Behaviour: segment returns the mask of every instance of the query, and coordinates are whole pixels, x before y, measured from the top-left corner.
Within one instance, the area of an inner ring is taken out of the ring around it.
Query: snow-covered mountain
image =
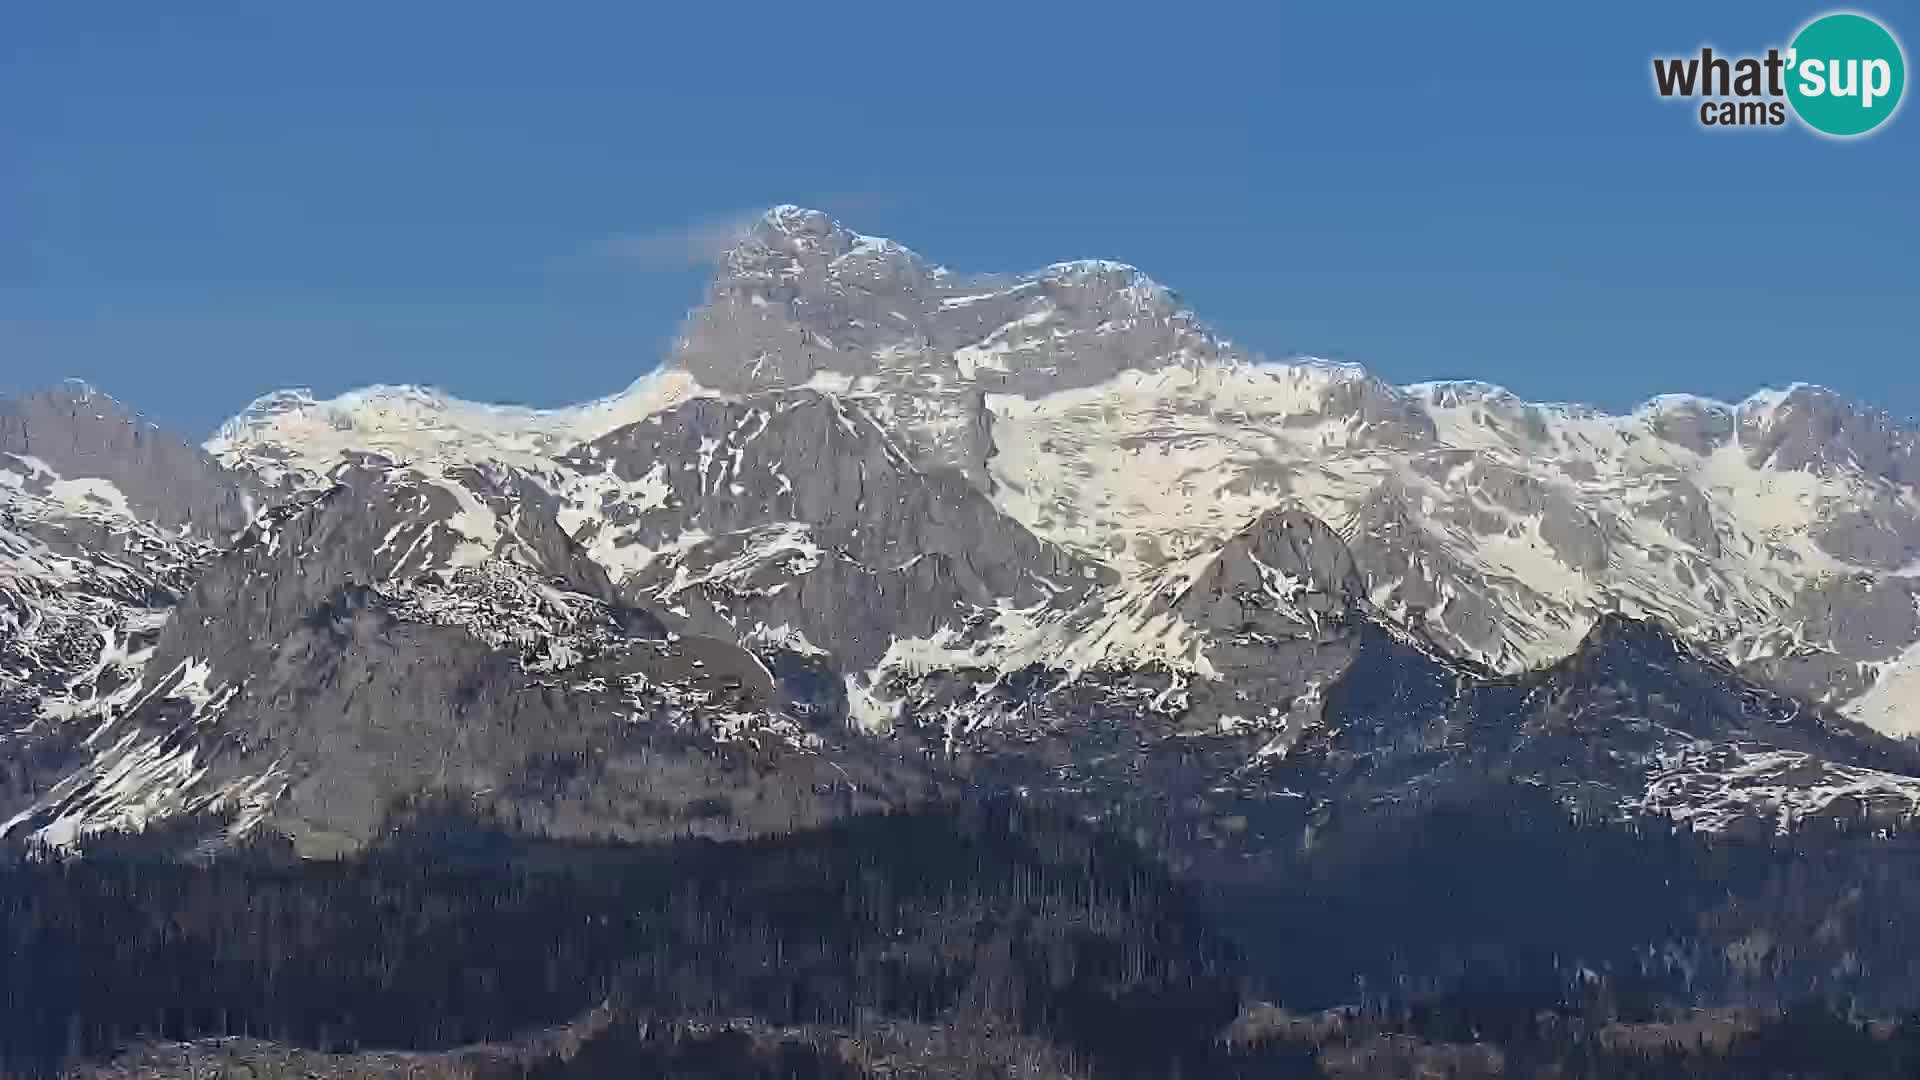
[[[15,784],[9,830],[54,839],[185,811],[226,810],[326,851],[364,843],[390,800],[421,790],[460,790],[550,830],[752,832],[918,797],[960,781],[1054,794],[1096,813],[1216,815],[1255,804],[1281,830],[1335,801],[1389,798],[1486,769],[1527,777],[1612,813],[1659,813],[1711,827],[1816,814],[1910,815],[1920,800],[1920,751],[1882,736],[1919,732],[1920,554],[1920,437],[1883,414],[1806,385],[1730,403],[1664,396],[1624,416],[1525,401],[1481,383],[1392,386],[1349,364],[1261,360],[1219,337],[1140,270],[1108,262],[1061,263],[1026,275],[962,275],[798,207],[776,207],[730,253],[668,362],[619,395],[545,412],[469,403],[415,387],[377,387],[322,401],[297,390],[268,395],[223,426],[201,454],[169,443],[164,466],[126,467],[126,448],[69,401],[58,437],[0,424],[7,503],[0,582],[17,609],[6,649],[14,760],[44,760]],[[138,559],[85,539],[57,561],[49,535],[101,519],[154,547]],[[59,663],[47,659],[58,623],[86,640]],[[69,447],[59,462],[35,450],[51,437]]]
[[[1891,733],[1920,731],[1920,718],[1868,691],[1911,669],[1920,632],[1920,436],[1878,411],[1804,384],[1728,404],[1680,394],[1655,398],[1627,415],[1526,402],[1494,386],[1456,381],[1391,387],[1356,366],[1309,360],[1265,362],[1211,333],[1164,287],[1121,263],[1069,262],[1023,276],[963,276],[927,262],[900,245],[849,231],[816,211],[779,207],[731,254],[668,364],[619,395],[575,409],[541,412],[474,405],[415,388],[374,388],[322,403],[298,394],[271,395],[225,426],[208,448],[225,462],[277,480],[287,461],[323,473],[346,451],[372,450],[409,462],[501,461],[540,472],[569,449],[686,400],[809,388],[860,404],[924,467],[957,466],[1009,517],[1082,559],[1138,582],[1219,543],[1268,507],[1288,502],[1333,525],[1353,550],[1374,602],[1461,656],[1509,672],[1565,656],[1605,611],[1648,617],[1791,690],[1857,711]],[[548,483],[561,498],[633,502],[601,478],[556,475]],[[615,572],[643,567],[607,553]]]

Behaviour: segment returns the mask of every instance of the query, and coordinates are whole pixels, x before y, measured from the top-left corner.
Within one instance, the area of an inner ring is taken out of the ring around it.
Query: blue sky
[[[1781,44],[1822,5],[1764,3],[1083,5],[334,3],[315,4],[11,5],[0,16],[0,392],[82,375],[176,428],[203,433],[261,391],[297,384],[329,393],[372,381],[433,383],[465,396],[552,405],[614,391],[658,362],[705,278],[680,243],[749,208],[787,201],[816,205],[960,270],[1023,269],[1066,258],[1111,257],[1143,266],[1234,339],[1273,356],[1304,352],[1361,361],[1392,380],[1481,377],[1530,396],[1622,407],[1664,390],[1738,397],[1759,385],[1809,379],[1909,414],[1920,412],[1920,116],[1910,103],[1882,133],[1846,144],[1802,132],[1712,133],[1651,91],[1650,56]],[[1867,4],[1915,54],[1920,3]]]

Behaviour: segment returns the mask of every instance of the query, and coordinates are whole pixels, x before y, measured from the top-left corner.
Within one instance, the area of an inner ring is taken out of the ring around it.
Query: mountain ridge
[[[267,508],[231,539],[190,551],[168,521],[146,522],[142,474],[71,455],[66,477],[30,454],[0,457],[10,510],[31,523],[0,575],[19,583],[18,627],[58,627],[72,660],[29,648],[9,678],[21,758],[51,761],[15,785],[1,830],[60,840],[171,815],[240,810],[240,832],[273,827],[323,851],[365,844],[386,803],[424,785],[469,790],[504,814],[582,833],[751,835],[978,781],[1085,804],[1089,813],[1170,814],[1184,827],[1250,799],[1290,829],[1364,798],[1396,799],[1491,768],[1528,775],[1605,815],[1654,813],[1722,827],[1767,814],[1911,814],[1920,801],[1920,762],[1832,712],[1856,705],[1888,734],[1920,729],[1920,713],[1880,706],[1920,650],[1920,509],[1909,475],[1916,444],[1895,422],[1804,386],[1728,404],[1668,395],[1629,415],[1532,404],[1480,382],[1389,385],[1355,364],[1265,362],[1211,333],[1171,292],[1125,263],[1063,262],[1026,275],[959,275],[810,210],[779,208],[729,253],[668,364],[613,396],[558,410],[482,406],[411,386],[372,387],[324,402],[294,391],[268,395],[181,461],[213,491],[245,491]],[[177,586],[139,611],[113,606],[106,577],[59,577],[37,547],[79,518],[149,531]],[[1594,710],[1561,709],[1555,674],[1634,627],[1659,623],[1685,645],[1610,653]],[[1662,688],[1695,687],[1698,716],[1671,715]],[[75,420],[74,445],[116,444]],[[112,669],[100,692],[57,689]],[[146,627],[131,654],[118,627]]]

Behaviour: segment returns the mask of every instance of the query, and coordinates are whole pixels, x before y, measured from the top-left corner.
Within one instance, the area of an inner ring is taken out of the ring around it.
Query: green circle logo
[[[1904,87],[1904,57],[1899,44],[1890,32],[1874,19],[1854,13],[1834,13],[1817,18],[1802,29],[1792,42],[1788,56],[1788,97],[1796,114],[1813,129],[1830,136],[1847,137],[1865,134],[1885,122],[1897,109]]]

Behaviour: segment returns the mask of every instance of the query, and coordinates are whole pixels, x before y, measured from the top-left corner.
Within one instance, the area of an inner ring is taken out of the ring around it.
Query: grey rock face
[[[112,399],[82,384],[73,384],[16,398],[0,398],[0,454],[37,458],[66,480],[97,479],[113,482],[139,516],[167,528],[189,527],[202,536],[230,535],[246,525],[251,515],[251,498],[244,481],[221,468],[211,457],[141,420]]]
[[[1647,419],[1648,427],[1655,437],[1685,448],[1697,454],[1705,455],[1726,444],[1734,437],[1738,424],[1734,409],[1693,398],[1659,400],[1649,412]]]
[[[1514,515],[1539,519],[1539,535],[1564,565],[1584,571],[1597,571],[1607,567],[1614,530],[1605,526],[1595,516],[1573,502],[1558,488],[1540,477],[1488,461],[1475,461],[1467,477],[1473,491]],[[1463,523],[1477,533],[1503,532],[1508,520],[1498,517],[1483,519],[1469,512]]]
[[[1173,846],[1167,856],[1185,867],[1222,858],[1240,871],[1268,856],[1276,836],[1311,835],[1311,823],[1346,809],[1419,799],[1498,776],[1534,782],[1589,813],[1670,815],[1716,831],[1749,823],[1764,830],[1809,815],[1904,817],[1920,807],[1920,754],[1755,681],[1648,622],[1612,615],[1601,617],[1571,657],[1545,670],[1501,678],[1455,662],[1385,624],[1367,601],[1360,570],[1336,531],[1298,511],[1274,511],[1241,530],[1161,612],[1192,620],[1209,663],[1203,672],[1109,668],[1074,676],[1038,667],[988,680],[953,671],[906,675],[887,689],[905,702],[898,738],[915,732],[956,759],[976,783],[1012,784],[1095,816],[1140,823],[1141,836],[1190,834],[1205,840]]]
[[[1794,698],[1783,695],[1698,652],[1656,624],[1609,614],[1598,621],[1575,654],[1550,668],[1517,680],[1511,689],[1493,683],[1478,695],[1475,710],[1489,719],[1506,716],[1520,720],[1512,747],[1514,767],[1570,792],[1603,784],[1618,793],[1625,805],[1718,830],[1745,817],[1769,829],[1790,819],[1821,815],[1906,817],[1920,807],[1920,753]],[[1834,798],[1835,787],[1852,787],[1857,794]]]
[[[1091,261],[1056,264],[1037,274],[1024,289],[1018,315],[988,335],[965,345],[987,354],[975,359],[977,376],[989,390],[1022,395],[1096,384],[1127,370],[1148,370],[1176,363],[1188,366],[1216,365],[1234,358],[1235,351],[1205,330],[1172,293],[1129,265]]]
[[[1336,382],[1333,386],[1317,416],[1323,419],[1333,417],[1344,418],[1366,436],[1356,444],[1392,449],[1409,450],[1433,444],[1437,434],[1433,419],[1420,404],[1401,391],[1371,376]]]
[[[1275,762],[1319,762],[1327,740],[1354,718],[1337,721],[1325,710],[1383,632],[1372,620],[1362,577],[1340,536],[1325,523],[1295,508],[1278,508],[1260,516],[1199,561],[1191,577],[1174,577],[1146,596],[1090,597],[1093,615],[1083,634],[1124,637],[1180,630],[1183,649],[1156,659],[1114,654],[1084,670],[1070,672],[1046,657],[1016,672],[902,669],[881,688],[903,704],[895,738],[925,740],[977,784],[1005,786],[1074,805],[1085,813],[1139,823],[1148,835],[1171,819],[1236,816],[1250,803],[1280,810],[1290,829],[1315,805],[1302,792],[1326,790],[1326,775],[1317,764],[1301,764],[1302,775],[1276,779]],[[1183,861],[1195,853],[1181,849],[1168,856]]]
[[[1789,470],[1816,470],[1848,466],[1902,486],[1920,485],[1920,431],[1899,422],[1883,411],[1850,403],[1824,387],[1797,385],[1774,402],[1751,401],[1739,415],[1739,435],[1751,462]]]
[[[0,504],[0,737],[35,727],[38,720],[89,722],[137,680],[143,656],[153,646],[169,612],[214,551],[138,523],[37,516],[38,507]]]
[[[769,212],[729,254],[705,302],[690,318],[676,359],[705,385],[735,392],[801,386],[819,372],[874,376],[900,365],[923,372],[972,377],[956,351],[980,349],[983,386],[1008,392],[1090,385],[1125,370],[1156,367],[1178,357],[1191,364],[1218,362],[1232,354],[1184,311],[1174,295],[1129,265],[1095,261],[1056,264],[1030,276],[964,276],[930,265],[900,245],[856,234],[818,211],[783,206]]]
[[[1890,578],[1861,575],[1842,575],[1828,578],[1799,591],[1789,612],[1789,619],[1799,624],[1805,636],[1830,643],[1845,655],[1881,659],[1889,658],[1920,637],[1920,582],[1910,578]]]
[[[213,543],[246,521],[244,491],[204,455],[149,427],[97,392],[73,385],[0,403],[0,824],[33,803],[90,756],[86,741],[103,719],[130,700],[172,607],[215,553]]]
[[[1873,685],[1875,665],[1891,661],[1920,638],[1920,581],[1911,578],[1848,574],[1823,577],[1797,591],[1775,635],[1760,639],[1760,656],[1747,664],[1748,670],[1771,684],[1809,700],[1831,703],[1846,701]]]
[[[1312,719],[1318,690],[1338,677],[1353,662],[1355,622],[1368,607],[1364,581],[1343,539],[1321,520],[1291,507],[1265,513],[1224,544],[1202,573],[1173,602],[1172,611],[1203,635],[1204,654],[1215,676],[1190,683],[1188,710],[1180,719],[1184,728],[1280,728],[1281,746],[1300,736]]]
[[[1122,371],[1226,362],[1236,354],[1197,323],[1173,294],[1132,267],[1106,262],[1061,263],[1027,276],[965,276],[931,265],[895,243],[858,235],[818,211],[783,206],[769,212],[729,254],[703,305],[690,316],[673,360],[706,386],[736,394],[800,387],[821,376],[874,399],[873,409],[892,418],[895,435],[923,463],[959,468],[985,487],[985,460],[993,454],[983,393],[1034,393],[1097,383]]]
[[[1659,814],[1717,832],[1745,822],[1764,831],[1815,815],[1900,820],[1920,806],[1920,754],[1741,674],[1729,665],[1699,652],[1657,624],[1616,615],[1600,617],[1573,655],[1541,671],[1492,679],[1456,676],[1452,696],[1430,693],[1396,719],[1425,730],[1418,740],[1403,736],[1387,755],[1375,754],[1370,770],[1347,798],[1389,799],[1490,773],[1527,779],[1592,812]],[[1374,674],[1361,667],[1329,693],[1329,722],[1348,714],[1356,675]],[[1391,662],[1398,668],[1418,670],[1420,660],[1401,654]]]
[[[859,764],[877,757],[857,748],[831,766],[797,728],[778,738],[717,743],[695,721],[751,725],[782,708],[756,662],[726,642],[639,637],[613,612],[584,602],[572,613],[580,625],[546,628],[573,641],[574,665],[528,664],[462,618],[404,619],[381,574],[406,568],[407,556],[385,567],[379,541],[421,496],[419,489],[366,474],[348,474],[337,489],[306,505],[284,507],[200,577],[161,636],[142,700],[112,730],[132,747],[81,771],[21,823],[30,828],[93,815],[138,813],[142,807],[229,809],[267,819],[312,854],[351,849],[370,839],[392,801],[420,791],[472,792],[511,819],[537,821],[550,831],[646,836],[788,828],[884,801],[899,782],[918,783],[914,769]],[[497,598],[466,593],[473,604]]]
[[[1838,509],[1815,527],[1814,540],[1822,549],[1840,559],[1883,571],[1900,571],[1920,561],[1920,514],[1911,503],[1894,497],[1888,492],[1882,492],[1862,504]]]
[[[452,523],[462,512],[460,500],[447,489],[407,471],[373,467],[349,467],[336,472],[334,488],[273,510],[237,542],[233,551],[203,574],[162,640],[154,661],[161,668],[197,657],[212,662],[254,641],[280,641],[346,589],[390,589],[422,579],[457,582],[456,555],[462,546],[478,546]],[[519,505],[511,526],[485,555],[511,554],[532,579],[595,600],[612,594],[603,571],[575,549],[550,519],[542,524],[534,506]]]
[[[1091,584],[1091,569],[1032,536],[956,473],[921,470],[866,408],[831,395],[801,391],[761,395],[743,402],[697,399],[585,445],[565,460],[583,481],[579,496],[596,517],[577,537],[589,547],[661,552],[620,583],[627,596],[684,616],[705,633],[788,625],[853,668],[870,666],[896,637],[926,637],[1002,600],[1021,607],[1079,595]],[[634,502],[621,487],[593,486],[608,475],[623,485],[648,485],[646,499]]]
[[[1610,561],[1614,530],[1610,524],[1570,505],[1560,504],[1543,514],[1540,521],[1540,535],[1564,565],[1590,572],[1604,570]]]
[[[1343,538],[1318,518],[1297,509],[1281,508],[1262,515],[1228,541],[1203,573],[1179,599],[1174,608],[1192,624],[1216,631],[1260,633],[1271,636],[1294,636],[1304,629],[1301,619],[1336,618],[1366,602],[1368,590]]]
[[[1920,430],[1899,422],[1881,410],[1852,403],[1824,388],[1802,385],[1774,397],[1758,396],[1743,407],[1739,419],[1739,437],[1750,461],[1770,468],[1826,473],[1850,469],[1883,484],[1860,505],[1833,507],[1816,528],[1815,539],[1822,549],[1838,558],[1876,569],[1899,570],[1920,558],[1920,516],[1909,499],[1900,498],[1920,483]]]
[[[1635,508],[1637,515],[1660,524],[1675,537],[1686,542],[1708,558],[1718,558],[1723,550],[1719,531],[1710,502],[1697,486],[1683,478],[1672,478],[1659,483],[1656,495]]]
[[[1552,437],[1540,407],[1522,400],[1503,388],[1472,380],[1454,380],[1411,386],[1419,399],[1436,408],[1470,410],[1477,425],[1521,443],[1543,445]]]
[[[924,332],[924,309],[932,271],[904,249],[862,245],[862,239],[816,211],[782,208],[770,212],[728,256],[705,304],[688,319],[678,361],[706,385],[733,392],[802,385],[818,371],[866,374],[877,370],[877,354],[890,349],[931,345]]]
[[[1496,656],[1523,656],[1533,643],[1512,637],[1516,623],[1507,613],[1515,608],[1529,614],[1529,623],[1568,628],[1582,617],[1515,580],[1496,581],[1464,560],[1427,528],[1413,496],[1397,481],[1389,479],[1362,500],[1344,533],[1375,602],[1456,656],[1492,650]],[[1444,622],[1428,618],[1444,610]]]

